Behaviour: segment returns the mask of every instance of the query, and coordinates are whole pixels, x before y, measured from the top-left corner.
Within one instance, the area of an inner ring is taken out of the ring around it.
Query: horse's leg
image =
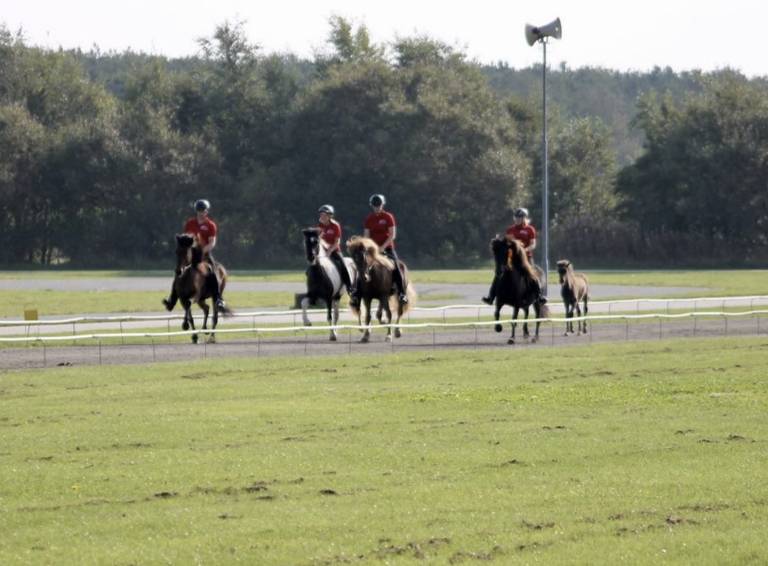
[[[534,307],[534,315],[537,320],[535,323],[534,337],[531,339],[531,343],[537,343],[539,338],[539,331],[540,323],[538,320],[540,317],[541,311],[540,306],[537,302],[533,305]],[[526,315],[527,317],[527,312]]]
[[[217,327],[219,311],[214,305],[213,309],[212,320],[212,331],[210,335],[210,343],[216,343],[216,339],[214,331]],[[208,307],[206,303],[206,315]]]
[[[566,331],[565,336],[567,336],[574,333],[573,323],[572,319],[574,315],[573,312],[573,303],[569,301],[566,305]]]
[[[303,322],[304,326],[311,326],[311,322],[308,317],[307,310],[309,303],[309,298],[305,296],[301,301],[302,314]]]
[[[530,338],[529,328],[528,327],[527,320],[529,316],[529,307],[527,306],[523,308],[524,316],[523,330],[524,334],[524,338],[526,339]]]
[[[588,311],[588,299],[585,295],[584,302],[584,304],[583,315],[585,319],[583,321],[583,333],[586,334],[587,332],[587,323],[586,319]]]
[[[574,311],[575,317],[581,318],[582,313],[578,299],[574,303]],[[581,336],[582,330],[582,323],[579,319],[576,324],[577,331],[576,334]]]
[[[494,311],[494,320],[498,322],[498,321],[500,317],[500,311],[502,306],[500,302],[498,300],[495,304]],[[495,332],[500,333],[503,329],[501,324],[496,324],[494,327]]]
[[[510,338],[508,340],[507,344],[515,344],[515,337],[516,325],[517,325],[516,321],[518,317],[519,311],[519,307],[515,306],[513,312],[513,320],[511,324],[512,329]]]
[[[336,321],[338,318],[338,304],[339,300],[329,296],[327,303],[327,321],[330,326],[335,326],[335,322],[333,314],[335,311],[336,315]],[[335,329],[331,328],[330,333],[330,341],[336,341],[337,338]]]
[[[403,307],[398,301],[397,312],[397,318],[396,323],[399,325],[401,321],[403,314]],[[400,338],[402,334],[401,329],[399,326],[395,328],[394,333],[394,337],[396,338]]]
[[[333,304],[333,326],[337,326],[339,319],[339,308],[340,300],[336,300]],[[337,338],[337,331],[335,328],[332,332],[332,336],[331,340],[336,342]]]
[[[360,342],[365,343],[369,342],[370,338],[370,325],[372,316],[371,315],[371,303],[372,301],[369,297],[364,299],[366,313],[365,314],[365,327],[366,327],[363,331],[363,336]]]
[[[391,325],[392,321],[392,315],[391,308],[387,297],[387,300],[381,303],[381,307],[386,315],[386,324]],[[387,330],[386,341],[391,342],[393,339],[392,329],[390,325]],[[384,322],[381,323],[384,324]]]
[[[196,330],[191,310],[191,302],[185,309],[185,320],[183,326],[184,330]],[[191,338],[193,343],[197,344],[199,338],[197,333],[194,333]]]

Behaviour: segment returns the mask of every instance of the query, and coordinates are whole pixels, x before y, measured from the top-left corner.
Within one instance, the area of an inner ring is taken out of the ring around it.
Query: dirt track
[[[507,345],[511,327],[506,323],[502,333],[498,334],[485,324],[492,319],[492,310],[479,305],[471,308],[446,311],[444,321],[449,324],[452,317],[476,318],[481,326],[408,330],[403,337],[390,343],[385,341],[385,331],[381,328],[374,331],[371,344],[359,344],[360,335],[356,329],[341,330],[338,342],[329,342],[327,333],[310,333],[299,331],[288,334],[270,334],[236,331],[223,325],[216,344],[189,344],[169,343],[166,338],[159,337],[142,339],[141,344],[125,345],[93,345],[96,340],[90,340],[87,345],[74,345],[68,341],[59,346],[40,343],[0,350],[0,370],[80,365],[147,363],[221,357],[309,356],[349,355],[440,349],[484,350],[579,345],[601,342],[735,335],[755,335],[768,333],[768,316],[724,317],[717,320],[704,320],[693,318],[647,322],[632,321],[608,323],[592,322],[588,335],[564,337],[564,323],[542,324],[540,341],[535,344],[522,338],[522,329],[518,327],[516,345]],[[593,298],[599,300],[590,307],[590,314],[609,313],[612,305],[598,302],[601,297],[667,295],[695,291],[689,288],[657,289],[616,287],[594,287]],[[91,288],[95,285],[123,285],[132,281],[136,288],[162,290],[168,281],[143,278],[114,280],[45,280],[45,288]],[[425,285],[420,291],[426,294],[450,294],[459,297],[451,302],[477,303],[477,299],[484,291],[485,285]],[[620,309],[640,312],[652,306],[640,299],[631,306],[623,305]],[[325,326],[324,313],[317,312],[312,315],[313,328]],[[420,316],[434,318],[441,316],[434,312],[413,313],[410,323],[418,323]],[[105,332],[104,327],[97,331],[79,323],[76,333]],[[551,304],[556,317],[562,317],[562,307],[556,302]],[[259,325],[280,320],[276,314],[268,319],[260,318]],[[281,285],[280,290],[302,289],[301,285]],[[296,313],[281,321],[296,325]],[[354,324],[347,314],[341,318],[340,324]],[[168,322],[158,322],[160,332],[167,330]],[[145,329],[149,324],[143,320],[134,324]],[[502,321],[511,315],[508,309],[502,312]],[[265,290],[264,284],[244,284]],[[0,281],[0,287],[8,287],[10,280]],[[11,280],[11,284],[30,284]]]

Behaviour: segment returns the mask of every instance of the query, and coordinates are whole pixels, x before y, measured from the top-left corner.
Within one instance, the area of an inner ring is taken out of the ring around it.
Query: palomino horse
[[[513,306],[513,318],[511,335],[507,343],[515,344],[516,321],[521,308],[527,320],[529,313],[529,307],[533,306],[536,318],[550,318],[550,312],[547,306],[540,304],[538,300],[539,290],[539,278],[529,261],[521,244],[515,240],[510,241],[496,237],[491,242],[491,247],[497,267],[497,273],[501,274],[497,282],[496,297],[494,313],[494,319],[498,322],[501,308],[505,305]],[[532,342],[538,341],[540,322],[536,320],[534,336]],[[527,322],[523,328],[525,338],[529,337]],[[496,324],[494,328],[497,332],[502,332],[502,324]]]
[[[403,279],[403,284],[408,301],[404,306],[398,302],[396,286],[393,281],[393,267],[392,260],[383,254],[376,243],[368,238],[356,236],[347,241],[347,249],[357,269],[358,277],[357,288],[362,300],[361,308],[350,307],[351,311],[355,314],[362,326],[362,306],[365,310],[365,328],[361,342],[368,342],[370,338],[371,306],[373,300],[378,300],[377,320],[383,324],[390,324],[392,320],[392,308],[396,308],[397,316],[395,324],[399,324],[404,314],[415,305],[417,297],[413,286],[409,284],[407,268],[403,262],[399,262],[400,269]],[[387,332],[386,341],[392,341],[392,330],[390,326]],[[401,335],[400,327],[395,327],[394,337],[398,339]],[[385,312],[387,319],[382,319]]]
[[[557,269],[561,286],[561,296],[564,302],[567,322],[565,336],[574,333],[573,321],[567,319],[572,319],[575,311],[577,317],[581,318],[582,314],[578,303],[583,300],[584,310],[584,317],[586,317],[588,312],[589,288],[588,279],[585,274],[574,272],[570,261],[566,259],[557,262]],[[577,322],[578,330],[577,336],[587,332],[587,324],[586,320],[580,320]]]
[[[183,330],[196,330],[191,312],[191,307],[194,302],[203,310],[204,316],[202,330],[206,330],[210,307],[205,300],[213,296],[213,289],[209,277],[211,266],[202,259],[202,251],[196,237],[191,234],[176,235],[177,246],[176,251],[176,277],[174,283],[175,293],[184,309]],[[217,262],[217,275],[219,282],[219,291],[223,293],[227,279],[227,272],[223,265]],[[216,328],[218,321],[218,312],[214,307],[212,321],[212,329]],[[233,312],[228,306],[222,313],[225,317],[232,316]],[[211,331],[209,342],[215,343],[215,334]],[[198,334],[192,334],[192,341],[198,344]]]
[[[302,230],[306,255],[309,266],[306,272],[307,293],[301,302],[303,322],[305,326],[312,326],[307,314],[307,308],[309,304],[315,305],[318,298],[324,300],[327,307],[327,321],[332,327],[337,325],[339,317],[339,303],[341,294],[346,290],[336,266],[331,259],[326,256],[324,248],[320,244],[319,237],[320,231],[317,227]],[[350,277],[350,281],[355,281],[357,277],[357,269],[350,258],[344,258],[344,262]],[[335,328],[330,329],[330,341],[337,341],[337,332]]]

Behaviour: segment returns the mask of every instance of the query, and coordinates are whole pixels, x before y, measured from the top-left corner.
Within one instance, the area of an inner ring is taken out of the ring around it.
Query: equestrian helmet
[[[332,216],[335,214],[335,210],[333,206],[328,204],[324,204],[318,209],[318,213],[322,213],[324,212]]]
[[[513,215],[515,218],[524,217],[529,217],[529,213],[527,209],[525,208],[518,208],[514,211]]]
[[[195,211],[200,212],[208,211],[210,208],[210,203],[209,201],[204,199],[200,199],[195,202],[194,207]]]
[[[369,201],[369,205],[373,207],[378,206],[383,206],[386,202],[384,195],[380,194],[375,194],[370,197]]]

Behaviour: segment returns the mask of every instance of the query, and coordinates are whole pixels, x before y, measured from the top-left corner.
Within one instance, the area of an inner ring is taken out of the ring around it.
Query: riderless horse
[[[496,237],[491,242],[491,248],[496,264],[497,273],[501,273],[497,281],[494,320],[499,321],[501,307],[508,305],[513,307],[513,318],[511,335],[507,343],[514,344],[515,340],[516,321],[521,308],[528,319],[529,309],[533,305],[536,319],[549,318],[551,314],[547,306],[539,303],[540,287],[539,278],[529,261],[521,244],[515,240],[508,241],[502,238]],[[538,341],[540,321],[536,320],[534,336],[532,342]],[[523,324],[524,337],[529,338],[527,322]],[[502,332],[502,324],[496,324],[494,328],[496,332]]]
[[[382,253],[377,244],[369,238],[356,236],[347,241],[347,249],[357,269],[358,276],[357,289],[362,301],[359,307],[349,306],[362,326],[362,311],[365,310],[365,328],[360,342],[366,342],[370,340],[371,305],[373,300],[379,301],[376,317],[381,324],[392,324],[392,308],[397,310],[396,324],[400,323],[402,316],[415,306],[417,297],[414,287],[410,284],[406,265],[400,260],[399,265],[408,302],[403,305],[398,299],[396,286],[393,280],[393,261]],[[393,335],[391,326],[387,331],[386,341],[391,341]],[[395,338],[401,337],[401,329],[396,327],[394,333]]]
[[[308,260],[309,265],[306,271],[306,277],[307,293],[301,302],[303,322],[305,326],[312,326],[307,314],[307,308],[310,304],[314,306],[319,298],[325,302],[327,309],[327,321],[332,327],[330,331],[330,341],[337,341],[337,332],[335,328],[339,318],[339,304],[341,295],[347,290],[341,279],[340,274],[335,264],[325,254],[325,250],[320,243],[320,230],[316,228],[302,229],[307,262]],[[357,277],[357,270],[351,258],[344,258],[344,263],[349,274],[350,281],[355,281]]]
[[[176,266],[175,271],[177,275],[174,281],[174,289],[184,311],[184,317],[182,325],[183,330],[195,329],[194,322],[191,311],[191,307],[194,302],[202,309],[204,316],[202,330],[206,330],[210,308],[205,300],[213,297],[214,289],[209,277],[212,266],[202,258],[202,250],[195,235],[189,234],[176,235],[177,247],[175,252],[176,256]],[[219,291],[223,293],[227,280],[227,271],[221,263],[217,262],[217,276],[219,283]],[[212,319],[212,330],[216,328],[218,321],[218,312],[214,307]],[[223,317],[233,316],[233,312],[227,305],[222,312]],[[211,331],[209,339],[210,343],[216,343],[215,334]],[[199,337],[197,333],[192,335],[192,341],[198,344]]]
[[[585,318],[588,312],[589,290],[589,282],[587,277],[582,273],[574,272],[572,264],[568,259],[557,261],[557,270],[559,275],[559,279],[561,286],[561,296],[564,302],[567,322],[565,336],[574,333],[573,319],[575,310],[576,317],[581,318],[582,314],[578,303],[583,300],[584,312],[583,312]],[[577,335],[587,332],[587,324],[586,320],[577,320],[578,331]]]

